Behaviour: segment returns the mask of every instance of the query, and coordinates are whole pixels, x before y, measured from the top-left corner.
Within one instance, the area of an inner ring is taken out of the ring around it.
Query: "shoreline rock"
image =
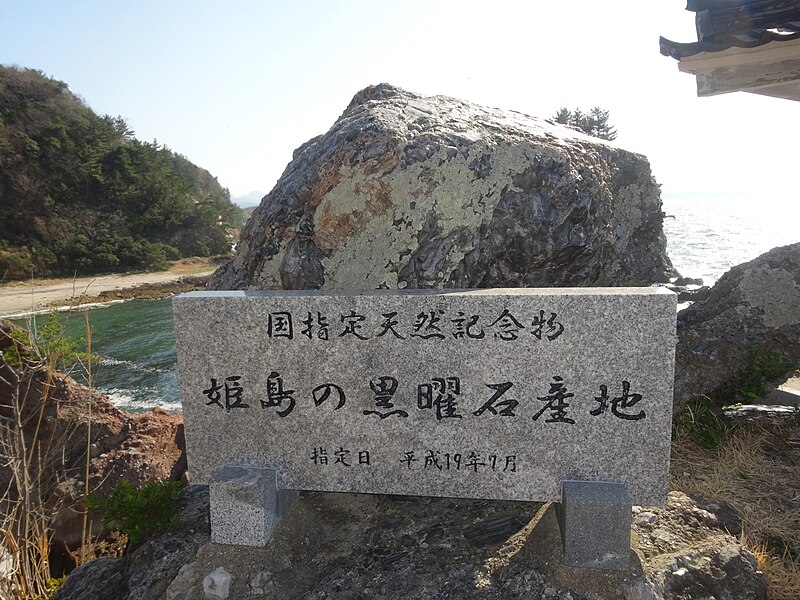
[[[136,288],[132,293],[147,295],[149,287],[161,291],[153,296],[157,297],[171,293],[171,287],[185,277],[191,282],[193,278],[210,276],[213,270],[228,257],[192,257],[173,262],[168,270],[160,271],[109,274],[93,276],[37,280],[26,282],[0,283],[0,318],[15,318],[27,314],[45,312],[50,306],[59,308],[88,302],[107,302],[116,297],[123,298],[133,297],[128,290]],[[202,286],[203,282],[197,279],[192,285]],[[179,291],[187,291],[185,287]]]
[[[791,368],[800,365],[800,243],[773,249],[751,261],[733,267],[721,277],[705,297],[678,313],[674,404],[673,413],[677,414],[694,397],[704,394],[712,397],[737,374],[747,369],[754,351],[765,357],[778,352]]]
[[[176,281],[140,284],[132,287],[104,291],[96,295],[86,296],[81,296],[76,306],[99,303],[111,302],[119,300],[155,300],[162,299],[186,292],[204,289],[210,279],[212,274],[190,275],[180,277]],[[50,307],[61,307],[65,305],[62,301],[56,301],[46,305]]]

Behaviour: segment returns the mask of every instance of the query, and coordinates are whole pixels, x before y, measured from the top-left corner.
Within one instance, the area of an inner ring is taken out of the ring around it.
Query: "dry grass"
[[[800,596],[800,425],[793,423],[787,426],[766,428],[751,424],[734,428],[719,447],[707,451],[693,443],[685,429],[679,429],[672,450],[672,489],[725,501],[736,509],[743,522],[742,542],[755,555],[760,570],[764,572],[769,585],[769,597],[774,600],[797,600]]]
[[[52,539],[51,518],[61,507],[52,503],[52,492],[59,480],[61,449],[67,437],[41,439],[39,435],[45,407],[53,387],[52,365],[43,364],[29,365],[21,377],[2,359],[0,381],[5,391],[11,391],[0,406],[0,458],[3,470],[4,488],[0,497],[0,552],[6,561],[6,571],[0,579],[0,596],[7,598],[32,598],[45,597],[50,577],[49,560]],[[34,433],[30,440],[26,435],[32,428]]]
[[[0,599],[43,600],[50,597],[55,589],[50,568],[54,519],[63,506],[64,498],[56,493],[58,486],[67,479],[66,449],[75,431],[75,423],[54,427],[48,409],[54,408],[55,375],[60,359],[77,359],[77,344],[64,339],[63,327],[52,317],[38,332],[33,320],[26,331],[0,329],[0,489]],[[87,339],[91,341],[91,330],[86,316]],[[90,450],[90,438],[87,434],[87,462]],[[86,352],[91,366],[91,346]]]

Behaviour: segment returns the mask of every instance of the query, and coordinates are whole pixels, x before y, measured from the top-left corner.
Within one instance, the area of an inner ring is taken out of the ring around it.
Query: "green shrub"
[[[749,349],[745,368],[733,376],[730,381],[721,392],[720,396],[722,400],[729,401],[739,397],[751,401],[767,394],[769,390],[769,384],[790,371],[790,366],[779,353],[773,352],[768,354],[758,348],[752,347]]]
[[[65,582],[67,578],[66,576],[63,576],[59,578],[49,578],[46,583],[46,586],[44,591],[44,595],[40,595],[34,596],[35,600],[45,600],[51,598],[55,593]]]
[[[86,497],[87,509],[92,512],[104,512],[102,523],[104,529],[116,529],[127,536],[131,546],[136,545],[140,540],[178,520],[174,504],[183,494],[182,482],[176,481],[147,481],[142,488],[136,490],[129,480],[123,480],[115,486],[109,497],[101,497],[94,493]]]
[[[174,252],[170,252],[171,248],[166,244],[141,241],[140,260],[142,264],[151,270],[165,270],[169,268],[168,255],[174,256]]]
[[[2,360],[17,372],[22,372],[25,362],[33,359],[31,348],[30,340],[27,334],[23,329],[13,330],[8,334],[12,341],[2,352]]]
[[[0,280],[6,279],[10,280],[23,279],[30,276],[34,269],[34,262],[30,251],[27,247],[15,248],[9,247],[7,243],[0,240]]]
[[[56,311],[49,313],[45,323],[37,333],[36,344],[42,356],[50,359],[57,368],[63,368],[86,357],[86,353],[80,352],[77,349],[85,344],[85,339],[81,337],[75,340],[68,339],[64,326],[60,320]]]
[[[716,414],[711,407],[711,400],[708,396],[702,395],[695,400],[689,403],[678,422],[679,425],[687,429],[693,442],[706,449],[712,449],[720,445],[725,439],[730,427],[724,417]]]
[[[87,358],[87,354],[78,350],[85,342],[84,338],[72,340],[67,337],[64,326],[60,320],[57,312],[53,311],[48,316],[41,328],[28,330],[22,329],[13,329],[8,336],[14,341],[3,350],[3,358],[10,367],[18,371],[22,370],[25,362],[39,362],[48,364],[52,367],[65,370],[72,365]]]

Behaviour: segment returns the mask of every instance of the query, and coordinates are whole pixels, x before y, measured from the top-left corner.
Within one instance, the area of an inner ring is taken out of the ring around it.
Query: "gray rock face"
[[[747,366],[749,353],[757,351],[765,357],[776,351],[791,365],[800,365],[800,243],[776,248],[747,263],[736,266],[726,273],[711,290],[707,298],[681,311],[678,316],[677,331],[679,339],[676,352],[674,413],[678,412],[694,397],[700,394],[712,394]]]
[[[331,130],[299,147],[274,189],[264,198],[242,232],[236,257],[213,275],[209,289],[305,289],[454,288],[646,285],[665,280],[674,271],[666,255],[659,190],[645,158],[570,129],[512,111],[485,108],[448,97],[422,97],[382,83],[359,92]]]
[[[182,538],[184,529],[166,532],[122,559],[99,559],[74,572],[56,596],[57,600],[147,598],[153,600],[192,600],[225,596],[238,599],[287,598],[365,600],[375,598],[460,598],[466,600],[505,600],[539,598],[583,600],[683,600],[701,598],[766,600],[766,584],[763,574],[755,569],[753,558],[729,532],[738,531],[722,505],[672,491],[664,508],[634,508],[631,563],[625,572],[573,568],[563,564],[554,507],[535,503],[343,494],[305,494],[292,507],[266,548],[243,547],[210,543],[205,525],[192,538],[191,551],[181,552],[184,567],[172,559],[167,568],[160,552]],[[196,495],[190,507],[207,505],[208,495]],[[180,523],[188,523],[193,517],[181,515]],[[213,589],[210,574],[218,573]]]
[[[767,600],[767,585],[763,574],[757,570],[754,555],[743,548],[733,536],[741,531],[740,523],[731,521],[730,508],[700,497],[690,497],[680,492],[670,492],[666,509],[651,509],[656,518],[635,525],[634,530],[638,537],[644,577],[624,587],[626,600],[658,600],[679,600],[699,598],[715,598],[719,600],[735,600],[740,599]]]

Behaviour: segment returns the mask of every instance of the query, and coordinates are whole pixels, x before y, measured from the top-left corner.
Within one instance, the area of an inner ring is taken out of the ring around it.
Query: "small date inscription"
[[[496,453],[482,454],[476,451],[460,452],[453,452],[431,449],[423,450],[406,450],[394,462],[409,470],[460,471],[476,473],[490,471],[494,472],[517,473],[517,454],[501,455]],[[313,447],[308,455],[313,464],[322,467],[347,467],[374,466],[369,450],[351,450],[339,445],[338,449],[329,449],[325,447]]]

